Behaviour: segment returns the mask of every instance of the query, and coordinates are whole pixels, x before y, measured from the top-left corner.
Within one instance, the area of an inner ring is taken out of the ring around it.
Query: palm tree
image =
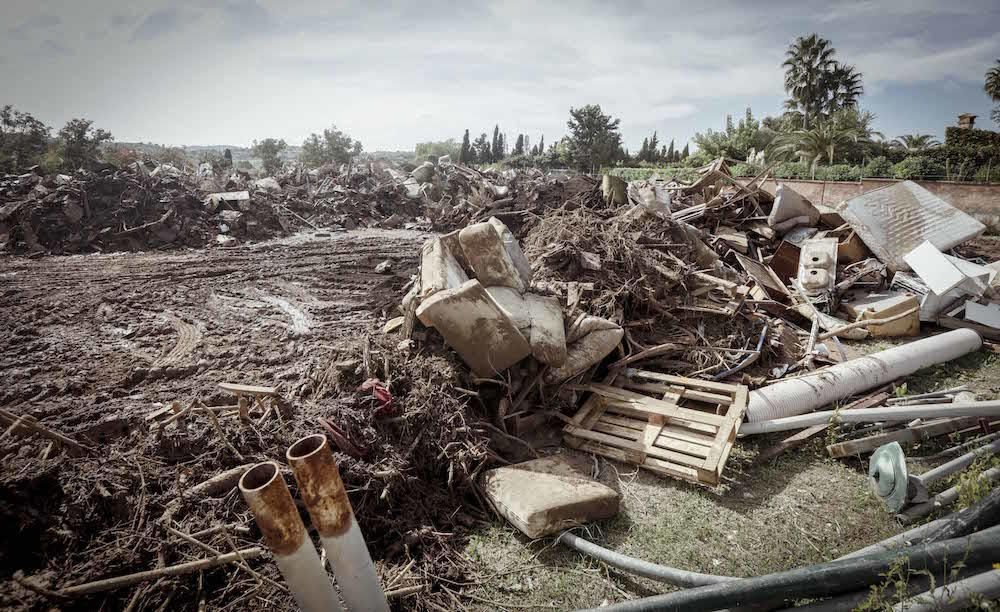
[[[824,77],[835,65],[834,57],[835,52],[829,40],[823,39],[814,33],[806,37],[798,37],[786,52],[786,58],[782,65],[785,69],[785,88],[792,98],[785,104],[792,109],[801,109],[804,118],[803,125],[808,131],[811,118],[819,112],[824,101],[827,83],[824,83]]]
[[[910,153],[920,153],[941,145],[942,144],[931,135],[925,134],[913,134],[911,135],[902,135],[893,141],[893,145]]]
[[[796,155],[801,161],[810,163],[810,173],[815,179],[816,167],[825,156],[831,165],[834,161],[836,150],[853,142],[858,142],[859,138],[858,132],[853,128],[846,128],[840,127],[831,122],[824,122],[811,129],[802,129],[778,135],[772,143],[768,155],[769,159],[788,159]]]
[[[987,72],[984,87],[985,92],[989,95],[994,102],[1000,102],[1000,59],[996,59],[996,64]]]
[[[996,64],[987,72],[984,87],[985,92],[989,95],[994,102],[1000,103],[1000,64],[1000,59],[996,59]],[[1000,127],[1000,104],[999,104],[991,111],[991,119]]]
[[[829,96],[825,102],[825,112],[831,114],[843,109],[857,106],[858,100],[863,93],[862,76],[853,66],[844,64],[835,63],[831,70],[824,75],[824,84]]]

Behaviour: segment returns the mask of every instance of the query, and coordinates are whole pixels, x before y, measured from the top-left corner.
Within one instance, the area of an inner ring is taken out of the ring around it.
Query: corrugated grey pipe
[[[870,355],[847,361],[816,372],[815,374],[781,381],[754,391],[750,395],[747,418],[750,423],[804,414],[875,387],[883,385],[927,367],[952,360],[980,349],[983,340],[974,330],[959,329],[912,342]]]
[[[273,462],[264,462],[251,467],[240,479],[239,488],[256,520],[266,543],[299,608],[305,612],[337,612],[343,610],[332,583],[306,530],[277,464]]]
[[[588,541],[567,531],[561,534],[555,541],[595,558],[611,566],[633,574],[661,582],[684,587],[695,587],[740,579],[735,577],[703,574],[665,566],[632,557],[615,552]]]
[[[301,439],[288,448],[286,456],[298,483],[300,495],[307,508],[313,524],[319,533],[348,610],[388,612],[389,607],[364,538],[358,525],[325,434],[314,434]]]
[[[904,557],[912,569],[936,568],[942,564],[960,559],[969,566],[992,562],[1000,553],[1000,527],[994,527],[969,536],[850,559],[829,562],[758,577],[723,582],[620,603],[595,609],[591,612],[620,612],[674,610],[689,612],[701,612],[774,601],[779,598],[790,600],[811,597],[819,597],[851,591],[882,580],[885,572]]]

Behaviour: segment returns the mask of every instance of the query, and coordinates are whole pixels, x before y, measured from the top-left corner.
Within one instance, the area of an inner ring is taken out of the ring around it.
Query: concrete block
[[[529,293],[524,295],[530,317],[531,326],[529,340],[533,355],[539,362],[556,367],[563,365],[568,357],[563,313],[558,298],[541,296]]]
[[[456,288],[439,291],[424,300],[417,309],[416,315],[425,325],[436,328],[446,341],[470,367],[477,376],[489,377],[511,366],[531,354],[531,347],[508,315],[490,295],[478,280],[470,280]]]
[[[464,270],[441,239],[435,238],[424,242],[422,249],[420,277],[420,297],[425,298],[439,291],[457,288],[469,280]]]
[[[625,331],[615,323],[599,317],[588,315],[581,315],[567,331],[567,358],[561,366],[549,370],[544,377],[544,382],[548,384],[556,384],[583,372],[606,357],[620,343]]]
[[[555,455],[488,471],[483,475],[482,484],[486,497],[498,512],[520,531],[532,539],[556,533],[568,528],[589,522],[612,517],[618,512],[620,499],[618,493],[609,487],[590,478],[584,470],[563,455]]]
[[[495,223],[484,222],[467,226],[459,232],[459,238],[463,251],[476,277],[485,286],[503,286],[512,288],[522,293],[528,288],[518,267],[514,262]]]
[[[465,255],[459,239],[460,230],[456,230],[440,236],[442,243],[463,269],[469,277],[472,275],[472,269]]]
[[[487,287],[486,290],[490,295],[511,319],[515,326],[527,337],[532,324],[527,302],[524,296],[516,290],[509,287]]]

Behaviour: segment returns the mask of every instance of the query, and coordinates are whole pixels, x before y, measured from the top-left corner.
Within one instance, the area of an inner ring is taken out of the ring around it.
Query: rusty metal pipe
[[[341,612],[343,608],[331,581],[307,532],[276,462],[263,462],[255,465],[245,472],[239,483],[239,488],[256,520],[266,543],[299,608],[304,612]]]
[[[313,524],[319,533],[346,605],[349,610],[389,611],[389,607],[368,549],[355,517],[326,436],[322,434],[314,434],[300,439],[287,450],[286,457],[298,484],[300,495],[308,510]]]

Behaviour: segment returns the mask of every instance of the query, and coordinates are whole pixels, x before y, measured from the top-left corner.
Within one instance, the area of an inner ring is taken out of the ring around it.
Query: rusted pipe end
[[[246,471],[240,479],[239,488],[252,512],[263,535],[266,544],[275,555],[286,556],[296,551],[302,544],[306,536],[305,527],[292,499],[286,483],[281,476],[278,464],[274,462],[264,462],[255,465]]]
[[[336,537],[346,532],[350,526],[353,515],[353,511],[325,434],[314,434],[300,439],[288,448],[286,455],[299,487],[300,495],[308,510],[313,523],[321,537]]]

